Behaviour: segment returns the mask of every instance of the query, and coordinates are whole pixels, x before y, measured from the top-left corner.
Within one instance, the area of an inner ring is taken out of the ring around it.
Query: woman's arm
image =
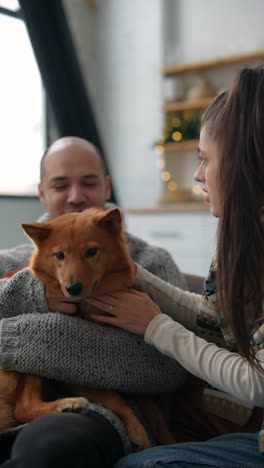
[[[201,295],[185,291],[177,287],[173,286],[148,272],[139,265],[137,265],[136,287],[150,296],[153,301],[158,305],[162,312],[168,315],[189,329],[194,330],[196,326],[196,316],[199,310],[199,306],[201,298]]]
[[[195,335],[191,330],[195,330],[196,313],[199,308],[200,296],[186,292],[165,283],[144,270],[138,267],[137,276],[138,287],[150,295],[152,300],[142,292],[134,291],[127,293],[122,293],[112,296],[103,296],[100,300],[90,301],[93,305],[100,307],[103,312],[110,313],[109,303],[113,306],[110,312],[114,316],[104,315],[96,316],[99,321],[113,324],[129,330],[135,333],[145,334],[145,341],[163,353],[177,360],[186,370],[217,388],[242,400],[252,403],[257,406],[264,406],[264,351],[259,352],[258,356],[263,364],[263,374],[252,369],[246,360],[239,355],[228,351],[204,340]],[[167,315],[160,313],[160,307]]]
[[[264,350],[259,351],[257,355],[262,365],[263,371],[262,373],[253,369],[246,360],[236,353],[232,353],[200,338],[164,314],[160,314],[154,318],[146,330],[145,337],[146,342],[154,346],[163,353],[175,359],[187,370],[196,376],[204,380],[215,387],[239,399],[253,404],[257,406],[264,407]]]

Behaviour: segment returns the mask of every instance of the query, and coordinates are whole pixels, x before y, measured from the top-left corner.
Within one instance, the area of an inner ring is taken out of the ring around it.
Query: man
[[[112,328],[92,327],[89,323],[78,318],[65,315],[75,313],[75,304],[65,303],[65,297],[53,297],[31,273],[27,268],[11,278],[0,280],[0,365],[5,368],[42,375],[47,378],[104,388],[111,388],[127,393],[161,393],[179,386],[185,381],[186,372],[165,357],[156,352],[134,336]],[[13,449],[10,462],[12,467],[28,467],[90,466],[79,464],[79,458],[87,456],[94,460],[92,466],[110,466],[123,452],[128,442],[124,429],[116,416],[94,404],[93,410],[88,409],[85,418],[75,414],[62,415],[42,418],[28,425],[19,435]],[[81,211],[91,206],[106,207],[111,192],[109,179],[98,151],[91,143],[77,137],[67,137],[57,140],[45,153],[41,161],[41,178],[39,186],[40,199],[48,210],[41,220],[53,218],[61,214],[73,211]],[[134,236],[126,234],[128,249],[133,260],[164,280],[185,288],[185,279],[166,250],[151,246]],[[18,247],[0,252],[1,272],[19,265],[28,260],[33,248],[29,243]],[[86,442],[85,455],[80,450],[80,442],[84,432]],[[102,448],[99,456],[95,450],[100,441]],[[30,440],[36,430],[35,443],[32,448]],[[109,453],[109,443],[113,450],[112,459]],[[14,436],[12,431],[9,435],[12,445]],[[5,440],[0,438],[0,449]],[[48,313],[48,311],[61,312],[61,314]],[[60,463],[57,458],[62,451]],[[77,429],[74,437],[73,425]],[[8,452],[3,459],[10,458]]]

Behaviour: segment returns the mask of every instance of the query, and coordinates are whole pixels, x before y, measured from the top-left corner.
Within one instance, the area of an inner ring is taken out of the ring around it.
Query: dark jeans
[[[7,441],[4,447],[0,447],[2,463],[0,468],[111,468],[114,464],[123,454],[123,448],[121,440],[118,433],[108,421],[102,416],[96,413],[91,412],[87,415],[83,415],[71,413],[63,413],[47,415],[37,419],[23,428],[14,441]],[[3,453],[5,460],[3,462]]]
[[[236,434],[228,434],[202,442],[189,442],[151,448],[128,456],[121,459],[115,466],[115,468],[264,468],[264,456],[259,452],[258,445],[258,434],[254,433],[238,433]]]

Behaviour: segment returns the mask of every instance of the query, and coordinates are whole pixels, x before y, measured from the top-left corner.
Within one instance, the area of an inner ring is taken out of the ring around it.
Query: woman
[[[264,67],[243,68],[231,89],[217,97],[204,113],[199,144],[199,166],[194,176],[195,180],[201,183],[205,198],[212,215],[219,218],[217,254],[212,263],[203,296],[189,293],[165,283],[138,267],[137,272],[137,286],[142,292],[136,291],[101,297],[90,302],[105,313],[95,317],[99,321],[112,324],[144,336],[146,342],[154,346],[163,353],[175,358],[191,373],[209,384],[204,390],[204,402],[208,410],[245,425],[255,405],[264,408],[264,319],[263,315],[264,277],[264,230],[263,225],[264,181]],[[117,463],[116,468],[149,467],[161,468],[176,467],[264,467],[264,460],[261,449],[264,453],[263,433],[244,433],[223,435],[205,442],[186,443],[154,448],[125,457]]]

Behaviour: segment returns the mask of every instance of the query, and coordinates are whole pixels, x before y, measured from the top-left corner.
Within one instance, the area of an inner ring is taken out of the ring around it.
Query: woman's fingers
[[[144,334],[151,320],[160,313],[160,309],[146,294],[136,290],[131,290],[128,292],[119,292],[112,295],[105,295],[98,298],[87,298],[86,302],[96,308],[99,312],[91,312],[90,317],[99,322],[114,325],[128,330],[134,333],[140,334]]]

